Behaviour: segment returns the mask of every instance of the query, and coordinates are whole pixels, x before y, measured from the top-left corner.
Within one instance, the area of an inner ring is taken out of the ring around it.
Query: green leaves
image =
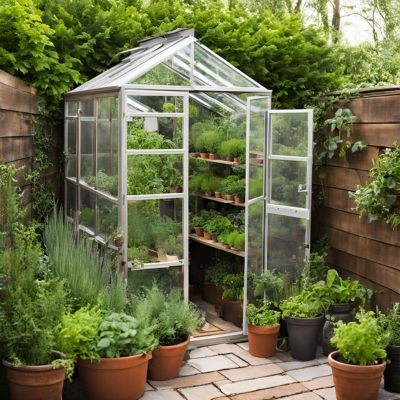
[[[271,302],[267,301],[261,302],[257,308],[254,304],[248,304],[246,310],[246,316],[249,324],[257,326],[273,326],[279,324],[280,312],[271,309]]]

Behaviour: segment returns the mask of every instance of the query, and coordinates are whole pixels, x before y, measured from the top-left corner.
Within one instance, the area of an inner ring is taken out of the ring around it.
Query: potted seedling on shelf
[[[230,322],[239,327],[243,326],[242,325],[243,319],[243,309],[244,287],[244,277],[243,273],[238,273],[234,274],[230,274],[225,276],[223,283],[226,288],[222,294],[222,299],[220,305],[223,319]],[[215,306],[218,306],[217,301]]]
[[[228,243],[228,237],[231,231],[232,230],[225,230],[221,232],[217,237],[218,242],[222,244],[225,249],[229,249],[230,247],[230,245]]]
[[[246,151],[246,144],[244,140],[238,139],[231,139],[221,143],[219,152],[221,156],[226,157],[238,158],[240,155],[245,153]],[[238,161],[237,159],[236,162]]]
[[[222,258],[218,258],[211,265],[206,267],[205,272],[203,288],[203,300],[204,300],[211,304],[215,304],[217,298],[222,299],[223,286],[223,281],[226,275],[233,273],[234,269],[234,263],[227,259]],[[217,313],[219,308],[215,307]]]
[[[115,246],[119,248],[122,247],[122,246],[124,242],[124,232],[121,227],[120,227],[111,233],[111,234],[109,238],[109,241],[113,243]]]
[[[214,175],[212,174],[207,175],[209,176],[204,177],[204,178],[201,183],[201,190],[205,192],[206,196],[213,196],[214,192],[218,190],[219,186],[219,183],[220,179]]]
[[[245,179],[241,179],[234,183],[232,187],[231,188],[232,193],[234,196],[235,203],[244,203],[245,194],[246,190],[246,183]]]
[[[206,222],[212,217],[208,210],[203,209],[193,216],[192,222],[197,236],[201,237],[203,234],[204,229],[203,227]]]
[[[219,186],[219,190],[220,190],[222,196],[227,200],[233,201],[234,199],[233,191],[235,187],[235,186],[239,179],[237,175],[231,175],[221,181]]]
[[[212,239],[216,241],[217,237],[221,232],[226,231],[231,231],[234,229],[229,219],[223,216],[219,215],[217,215],[205,223],[204,228],[205,231],[210,233],[213,237],[214,234],[216,236]]]
[[[195,148],[197,152],[199,152],[202,158],[210,158],[210,154],[215,155],[219,149],[220,143],[220,138],[217,132],[213,131],[208,131],[203,133],[196,139],[195,144]],[[208,157],[204,155],[207,153]]]

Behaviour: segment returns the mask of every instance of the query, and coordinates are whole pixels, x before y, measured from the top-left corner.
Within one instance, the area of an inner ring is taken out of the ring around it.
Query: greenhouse
[[[112,248],[128,283],[129,291],[134,292],[150,286],[155,281],[161,291],[168,292],[173,286],[181,288],[185,298],[191,300],[204,310],[207,320],[202,332],[192,340],[199,343],[227,342],[237,340],[248,332],[243,312],[246,304],[266,295],[279,296],[277,287],[285,291],[285,281],[269,289],[267,271],[287,272],[296,269],[309,254],[313,127],[312,110],[271,110],[271,91],[263,87],[203,45],[195,38],[193,29],[178,29],[166,34],[141,40],[137,48],[124,52],[126,56],[120,63],[65,95],[65,150],[69,153],[65,174],[65,213],[68,220],[79,220],[77,234],[92,237],[101,246]],[[221,297],[220,286],[230,286]]]

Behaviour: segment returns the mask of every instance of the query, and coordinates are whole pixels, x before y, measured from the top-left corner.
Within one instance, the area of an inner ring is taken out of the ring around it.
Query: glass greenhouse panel
[[[271,198],[270,203],[272,204],[289,206],[294,207],[306,208],[307,197],[305,192],[307,179],[307,162],[276,160],[271,160],[271,173],[272,177],[271,188]]]
[[[183,96],[155,96],[133,95],[128,95],[128,112],[140,112],[173,113],[183,113]]]
[[[182,237],[182,199],[168,199],[163,200],[150,200],[128,201],[128,233],[127,237],[128,255],[128,260],[135,265],[146,263],[170,261],[177,261],[183,258],[183,253],[184,245]]]
[[[271,112],[271,119],[272,145],[272,155],[293,156],[300,156],[307,157],[308,153],[308,113],[276,113]]]
[[[67,103],[67,116],[77,116],[77,114],[78,106],[76,101],[70,101],[68,102]]]
[[[85,227],[94,235],[96,231],[95,226],[95,221],[96,199],[96,195],[82,188],[80,190],[80,201],[79,220],[79,224]]]
[[[98,198],[98,230],[97,235],[101,237],[105,242],[110,237],[111,233],[115,231],[118,227],[118,205],[114,203],[102,198]]]
[[[218,58],[207,49],[197,43],[194,43],[194,72],[195,84],[204,86],[243,87],[260,87],[238,72],[231,66]]]
[[[182,140],[183,118],[179,117],[133,117],[127,127],[127,149],[181,149],[183,144]]]
[[[118,113],[118,103],[116,97],[106,98],[98,98],[98,116],[97,121],[98,127],[97,150],[97,172],[95,182],[96,189],[102,191],[115,197],[118,195]]]
[[[160,291],[166,294],[170,292],[172,288],[178,287],[179,288],[183,288],[184,278],[184,273],[183,266],[173,266],[171,267],[142,270],[133,270],[128,272],[128,290],[133,295],[140,295],[144,294],[144,288],[150,289],[155,282]]]
[[[305,254],[304,253],[304,246],[306,235],[306,219],[292,217],[274,214],[269,214],[266,240],[268,240],[267,267],[268,270],[276,269],[278,272],[290,274],[293,279],[299,271],[303,267]]]
[[[68,221],[73,222],[77,218],[78,204],[78,190],[77,186],[67,181],[66,196],[66,203],[65,205],[66,215],[71,219]]]
[[[172,155],[158,154],[156,155],[134,155],[128,156],[127,165],[127,194],[130,195],[156,194],[167,193],[174,191],[182,192],[183,180],[182,173],[183,170],[182,155]]]
[[[77,119],[76,118],[72,119],[67,119],[67,125],[66,129],[67,129],[66,135],[67,139],[67,144],[68,160],[66,164],[65,172],[65,176],[67,177],[76,179],[77,175]]]
[[[81,115],[80,119],[81,129],[81,141],[80,145],[81,153],[81,169],[80,174],[83,181],[87,183],[87,178],[95,176],[95,163],[96,141],[96,136],[94,112],[94,100],[89,100],[87,101],[82,101],[80,105],[81,109]]]

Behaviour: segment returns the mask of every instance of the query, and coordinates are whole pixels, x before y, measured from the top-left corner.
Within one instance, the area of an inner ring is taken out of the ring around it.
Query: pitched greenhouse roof
[[[131,54],[118,64],[94,78],[73,90],[74,93],[89,90],[105,88],[144,85],[153,86],[157,85],[168,86],[178,86],[196,88],[224,87],[229,88],[244,88],[250,90],[267,90],[246,75],[203,45],[193,36],[193,29],[178,29],[166,34],[141,40],[137,48],[123,52]]]

